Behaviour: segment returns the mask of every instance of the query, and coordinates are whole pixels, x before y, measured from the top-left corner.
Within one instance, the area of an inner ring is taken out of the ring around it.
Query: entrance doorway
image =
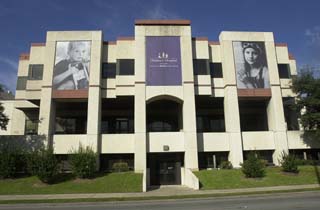
[[[152,154],[148,154],[148,166],[147,166],[150,170],[150,184],[153,185],[180,185],[181,183],[181,168],[183,165],[183,153],[150,153]]]

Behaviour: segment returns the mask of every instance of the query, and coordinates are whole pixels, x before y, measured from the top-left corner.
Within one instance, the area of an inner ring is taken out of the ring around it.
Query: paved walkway
[[[0,201],[9,200],[35,200],[58,199],[70,199],[93,198],[119,198],[142,197],[155,197],[168,196],[191,195],[222,194],[245,193],[272,191],[294,190],[305,189],[310,189],[320,187],[320,185],[316,184],[310,185],[304,185],[282,186],[271,187],[249,188],[235,189],[213,190],[193,190],[189,188],[182,186],[162,186],[159,188],[151,188],[148,192],[130,193],[103,193],[81,194],[58,194],[36,195],[0,195]]]

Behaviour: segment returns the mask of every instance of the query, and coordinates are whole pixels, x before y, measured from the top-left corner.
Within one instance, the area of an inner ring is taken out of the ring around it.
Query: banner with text
[[[147,85],[152,86],[177,86],[182,84],[181,60],[180,41],[180,37],[174,36],[150,36],[146,38],[146,75]]]

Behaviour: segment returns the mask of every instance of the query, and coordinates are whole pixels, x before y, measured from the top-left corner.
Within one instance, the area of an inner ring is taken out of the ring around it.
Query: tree
[[[301,113],[301,124],[306,131],[315,131],[317,136],[320,136],[320,78],[315,75],[311,68],[308,68],[301,70],[299,75],[293,78],[292,88],[295,93],[297,93],[297,103],[294,107],[297,112]]]
[[[3,108],[2,103],[0,103],[0,129],[5,130],[6,130],[9,119],[8,118],[4,113],[4,106]],[[4,92],[3,91],[3,87],[0,83],[0,93]]]

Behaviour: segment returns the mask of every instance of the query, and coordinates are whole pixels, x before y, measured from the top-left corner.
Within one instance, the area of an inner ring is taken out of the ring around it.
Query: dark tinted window
[[[16,90],[25,90],[26,89],[27,77],[18,77],[17,81],[17,85]]]
[[[283,100],[283,105],[285,118],[287,125],[287,129],[290,130],[299,130],[299,122],[298,124],[299,113],[297,113],[294,109],[294,107],[295,101],[293,97],[285,97],[281,100]]]
[[[102,68],[102,78],[115,78],[116,74],[116,63],[103,63]]]
[[[26,120],[25,123],[25,135],[36,135],[38,130],[38,120]]]
[[[278,64],[279,77],[282,78],[290,78],[290,69],[289,64]]]
[[[194,59],[193,62],[194,75],[209,75],[209,61],[206,59]]]
[[[118,59],[117,62],[117,74],[120,75],[134,75],[134,59]]]
[[[42,64],[30,64],[29,66],[29,70],[28,79],[31,80],[42,80],[43,76],[43,69],[44,65]]]
[[[221,78],[223,77],[222,68],[222,63],[210,63],[210,73],[212,78]]]

